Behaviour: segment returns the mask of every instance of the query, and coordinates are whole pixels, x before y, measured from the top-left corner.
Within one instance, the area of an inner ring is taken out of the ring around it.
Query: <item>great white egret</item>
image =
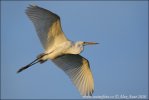
[[[80,55],[79,55],[83,50],[85,45],[89,45],[98,44],[94,42],[85,42],[81,41],[75,42],[75,43],[67,39],[62,30],[60,21],[60,17],[54,13],[38,6],[35,6],[31,5],[26,9],[26,13],[29,18],[33,23],[35,27],[37,34],[45,50],[45,52],[39,55],[34,61],[27,65],[21,68],[17,71],[18,73],[39,62],[40,63],[42,63],[48,60],[49,58],[53,62],[61,69],[67,74],[77,88],[83,97],[84,96],[90,96],[93,94],[94,88],[94,82],[93,78],[89,64],[88,60],[83,57]]]

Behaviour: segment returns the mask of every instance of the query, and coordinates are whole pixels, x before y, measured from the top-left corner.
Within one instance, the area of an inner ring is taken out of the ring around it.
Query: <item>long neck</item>
[[[83,46],[78,46],[74,44],[69,50],[69,52],[68,50],[69,54],[80,54],[83,50]]]

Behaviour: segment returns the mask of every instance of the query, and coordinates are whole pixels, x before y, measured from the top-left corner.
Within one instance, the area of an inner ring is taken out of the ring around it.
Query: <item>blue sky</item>
[[[120,95],[132,95],[136,96],[141,95],[147,96],[148,92],[148,33],[148,5],[147,1],[20,1],[1,1],[1,99],[48,99],[52,98],[54,99],[63,98],[63,99],[70,98],[82,98],[77,90],[73,85],[69,79],[67,75],[50,61],[48,61],[43,64],[38,64],[30,68],[19,74],[16,74],[16,72],[20,67],[25,65],[34,60],[36,56],[44,51],[36,34],[35,29],[33,25],[24,12],[26,8],[29,4],[35,4],[44,8],[48,9],[57,14],[61,17],[62,28],[66,35],[70,40],[77,41],[77,40],[98,42],[101,44],[94,46],[86,46],[84,51],[81,55],[88,59],[90,62],[92,72],[94,77],[95,85],[95,90],[93,96],[100,96],[105,95],[109,96]]]

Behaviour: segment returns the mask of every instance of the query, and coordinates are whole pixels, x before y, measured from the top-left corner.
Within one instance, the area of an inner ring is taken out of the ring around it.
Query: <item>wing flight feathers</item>
[[[77,88],[83,97],[84,96],[91,96],[93,94],[94,88],[94,82],[90,67],[89,68],[89,64],[88,60],[83,57],[79,55],[67,54],[69,55],[64,55],[57,58],[53,60],[52,61],[67,74]]]
[[[47,50],[53,47],[54,45],[67,41],[67,39],[62,30],[60,21],[60,17],[52,12],[40,7],[31,5],[26,9],[26,13],[29,18],[33,23],[35,27],[37,34],[45,50]]]

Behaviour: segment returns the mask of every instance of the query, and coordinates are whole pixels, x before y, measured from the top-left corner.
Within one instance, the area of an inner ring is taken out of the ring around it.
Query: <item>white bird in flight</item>
[[[94,82],[93,78],[89,64],[88,60],[83,57],[80,55],[79,55],[83,50],[85,45],[90,45],[97,44],[99,43],[91,42],[85,42],[81,41],[75,42],[75,43],[67,39],[62,30],[60,21],[60,17],[54,13],[38,6],[35,6],[31,5],[26,9],[26,13],[29,18],[33,23],[35,27],[36,31],[42,45],[45,50],[45,52],[37,56],[37,58],[32,62],[25,66],[21,68],[17,71],[18,73],[22,71],[39,62],[40,63],[42,63],[48,60],[49,59],[53,62],[61,69],[67,74],[72,81],[74,85],[75,85],[82,96],[90,96],[93,94],[94,90]]]

